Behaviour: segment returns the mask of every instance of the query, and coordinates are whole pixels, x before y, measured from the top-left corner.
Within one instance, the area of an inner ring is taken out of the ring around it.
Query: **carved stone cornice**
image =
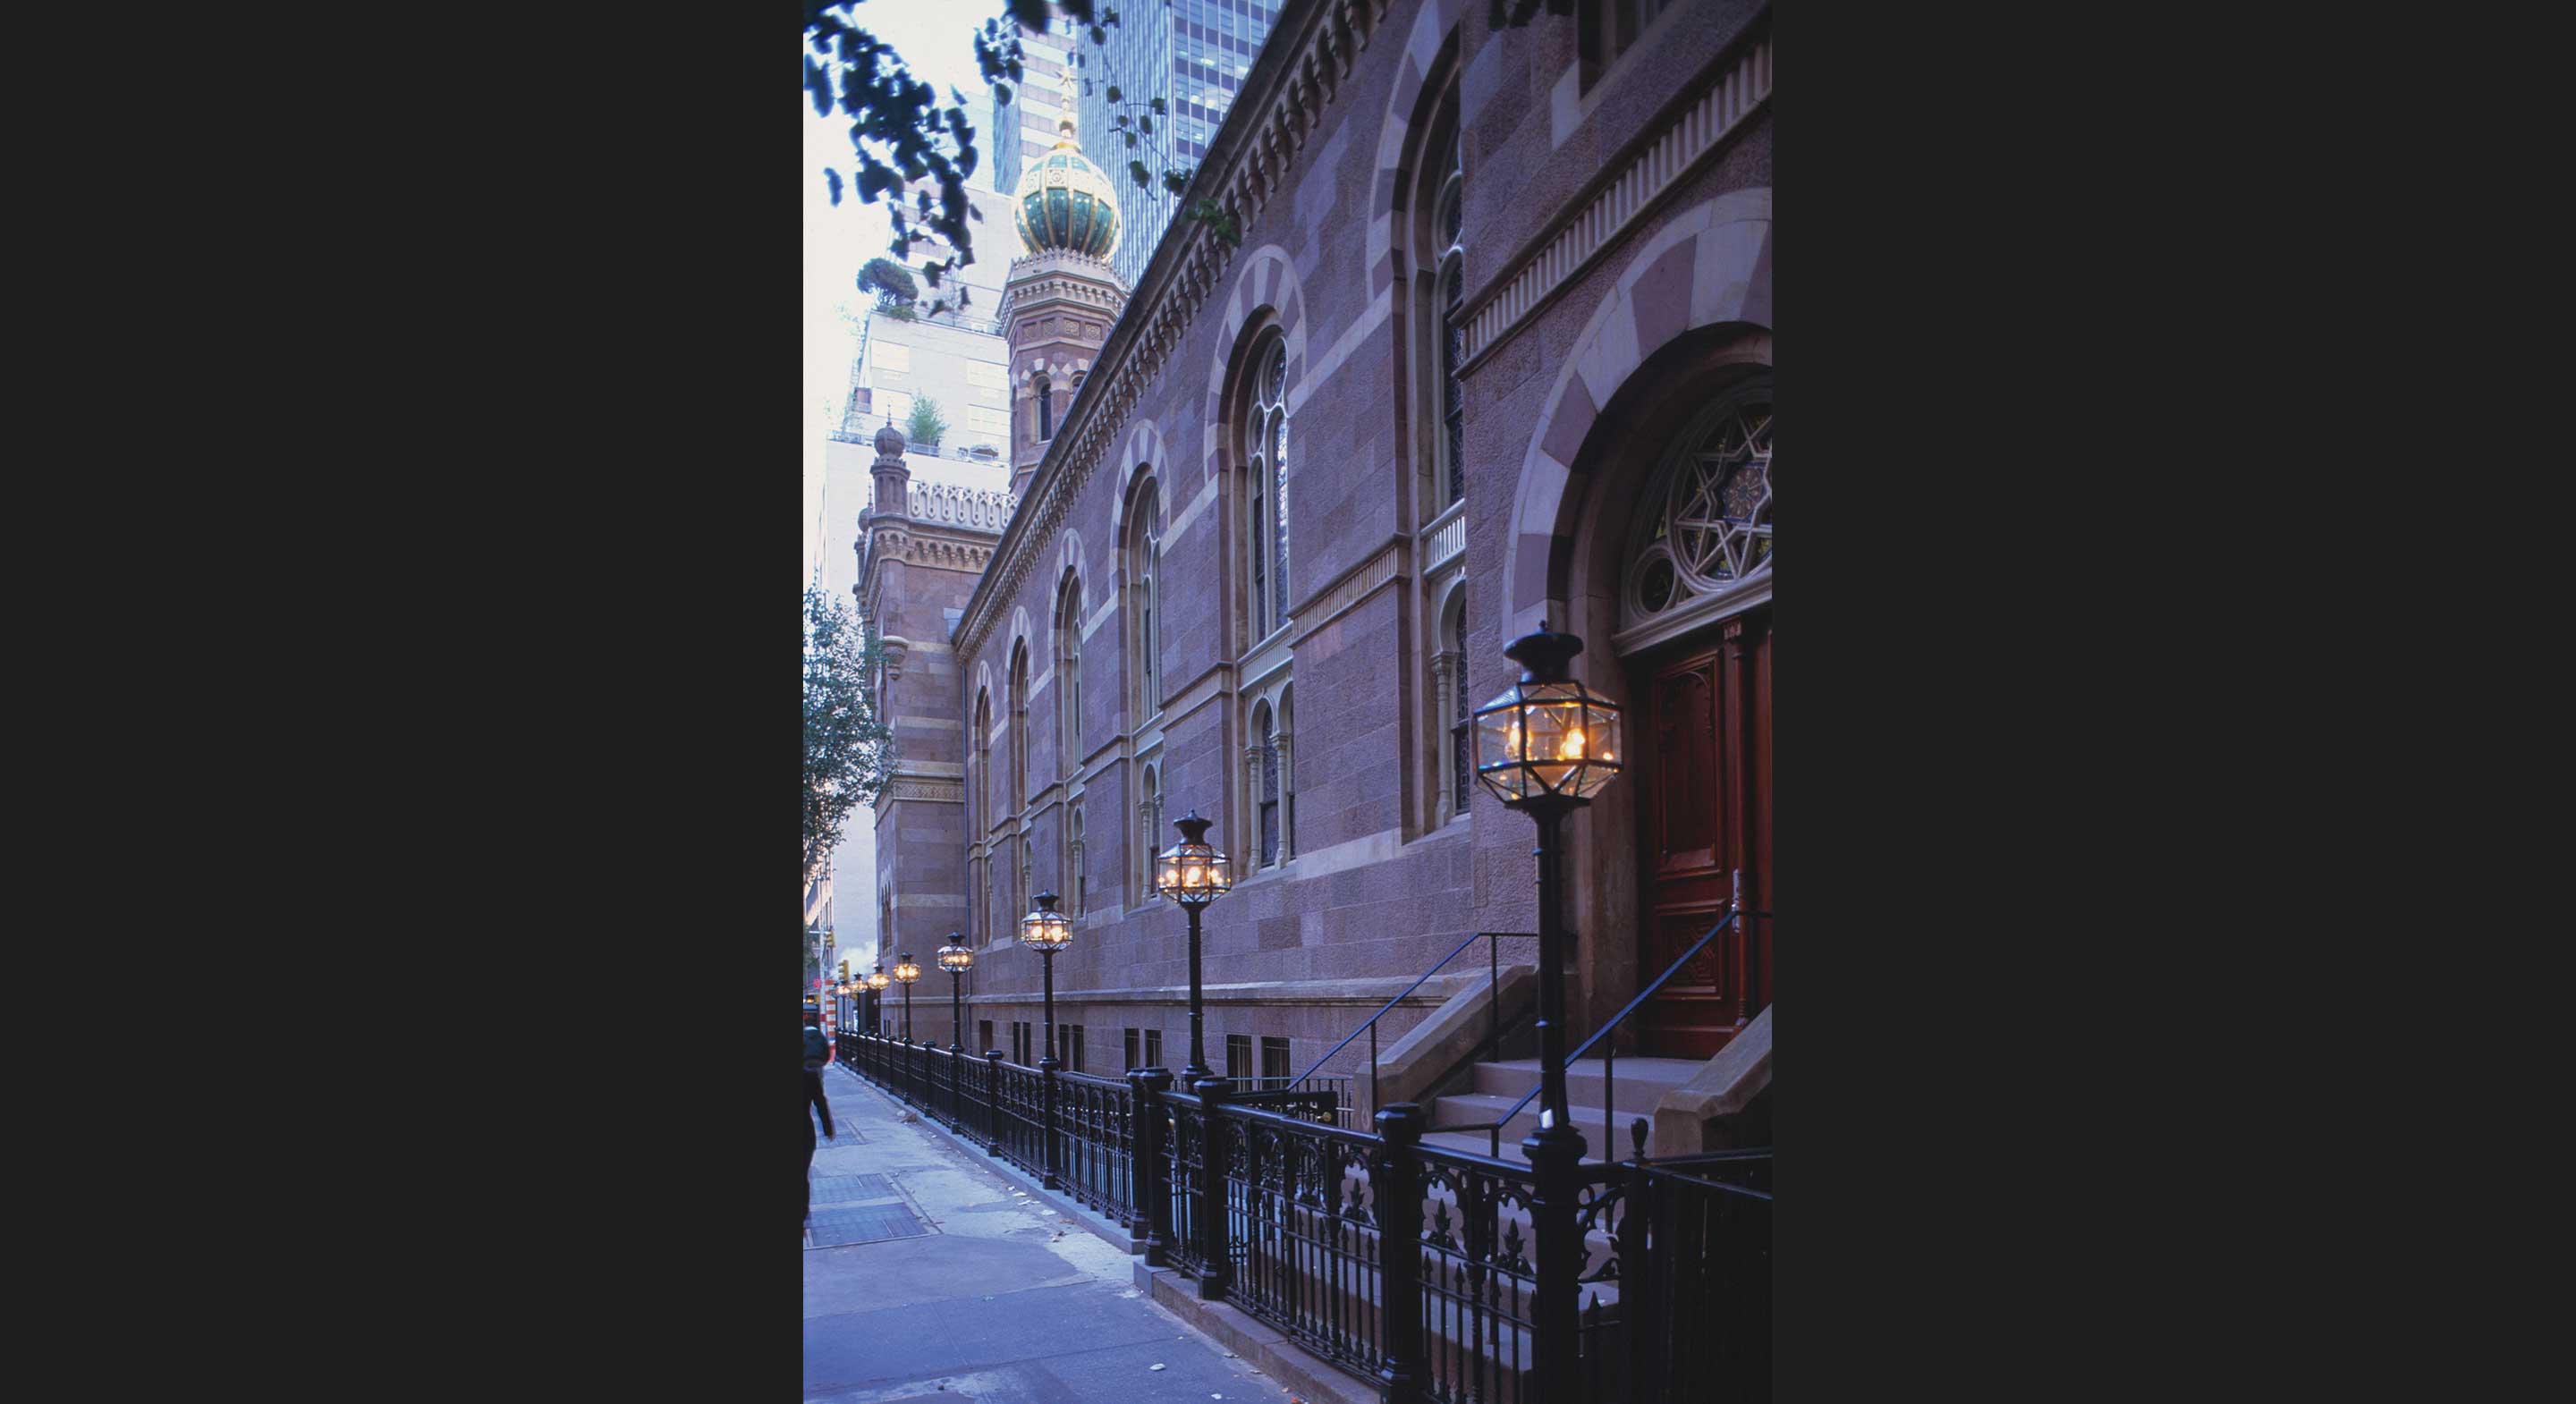
[[[1500,272],[1463,299],[1458,315],[1464,326],[1463,375],[1482,365],[1494,348],[1525,326],[1564,289],[1573,285],[1638,222],[1661,205],[1759,111],[1765,109],[1771,92],[1773,48],[1768,10],[1747,26],[1744,34],[1603,166],[1602,171],[1502,265]]]

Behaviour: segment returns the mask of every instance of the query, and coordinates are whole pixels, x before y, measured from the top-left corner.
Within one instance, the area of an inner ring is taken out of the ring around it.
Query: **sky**
[[[803,453],[802,586],[813,581],[817,559],[825,434],[836,425],[856,336],[842,309],[855,310],[861,301],[854,284],[859,268],[872,257],[885,256],[893,233],[886,200],[863,205],[850,193],[837,209],[831,205],[822,170],[829,165],[849,174],[851,155],[846,118],[818,119],[809,96],[798,90],[804,158],[800,163],[803,234],[803,370],[799,426]],[[991,93],[977,69],[972,44],[975,28],[1001,8],[997,0],[864,0],[853,11],[860,25],[899,52],[917,77],[932,84],[945,104],[950,86],[963,93],[979,151],[978,183],[990,184]]]

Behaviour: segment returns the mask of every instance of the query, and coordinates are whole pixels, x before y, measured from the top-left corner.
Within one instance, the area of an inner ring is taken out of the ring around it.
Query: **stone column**
[[[1247,801],[1244,811],[1246,830],[1243,851],[1249,859],[1249,869],[1256,872],[1263,866],[1260,848],[1260,809],[1265,797],[1262,768],[1262,748],[1259,738],[1255,738],[1245,749]]]
[[[1435,746],[1438,802],[1434,814],[1443,822],[1456,816],[1456,756],[1453,735],[1467,684],[1466,661],[1463,651],[1448,651],[1438,655],[1434,670],[1437,683]]]
[[[1280,830],[1279,861],[1284,864],[1295,855],[1291,733],[1283,727],[1274,737],[1280,788]]]

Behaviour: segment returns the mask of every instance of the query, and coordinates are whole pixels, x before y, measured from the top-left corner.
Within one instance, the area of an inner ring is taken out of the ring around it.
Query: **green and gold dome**
[[[1105,260],[1117,246],[1121,226],[1112,182],[1080,152],[1074,136],[1074,125],[1069,116],[1058,124],[1062,135],[1048,153],[1034,161],[1018,183],[1013,224],[1030,254],[1059,249]]]

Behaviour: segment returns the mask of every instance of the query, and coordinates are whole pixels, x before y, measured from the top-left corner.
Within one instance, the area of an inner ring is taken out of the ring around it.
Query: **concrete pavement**
[[[813,1170],[814,1202],[804,1259],[804,1398],[807,1404],[1206,1404],[1291,1404],[1288,1391],[1139,1292],[1132,1257],[1067,1221],[1065,1209],[1015,1187],[990,1167],[997,1163],[905,1118],[905,1106],[834,1064],[823,1074],[840,1138],[819,1144]]]

